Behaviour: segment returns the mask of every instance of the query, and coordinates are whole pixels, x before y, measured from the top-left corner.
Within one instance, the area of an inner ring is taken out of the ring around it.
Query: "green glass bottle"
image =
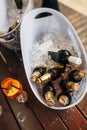
[[[14,0],[18,9],[22,9],[23,4],[22,0]]]
[[[68,91],[64,92],[64,91],[60,93],[57,98],[57,101],[60,105],[65,106],[69,105],[71,102],[71,96],[69,92]]]
[[[33,71],[33,73],[31,77],[30,76],[30,81],[33,82],[35,82],[37,79],[38,78],[43,75],[46,71],[46,67],[36,67]]]
[[[54,68],[50,69],[43,75],[39,78],[37,78],[37,83],[42,84],[44,84],[52,80],[55,80],[60,77],[61,74],[64,70],[64,68]]]
[[[50,106],[54,106],[55,104],[55,98],[56,92],[53,86],[52,82],[48,82],[44,88],[43,88],[42,92],[47,104]]]

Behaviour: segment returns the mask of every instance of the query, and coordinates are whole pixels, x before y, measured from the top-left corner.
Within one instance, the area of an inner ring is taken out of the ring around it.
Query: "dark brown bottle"
[[[43,75],[41,77],[37,78],[37,83],[42,84],[44,84],[48,82],[49,81],[54,80],[60,77],[61,74],[64,70],[64,68],[59,68],[61,69],[55,68],[51,68],[53,69],[49,69],[48,72],[47,72]]]
[[[52,82],[48,82],[45,87],[44,87],[42,92],[47,104],[50,106],[54,106],[55,104],[55,98],[56,92],[53,86]]]
[[[60,105],[65,106],[69,105],[71,102],[71,96],[69,92],[62,92],[58,95],[57,100],[57,101]]]
[[[23,4],[22,0],[14,0],[18,9],[22,9]]]
[[[48,53],[54,61],[61,63],[65,65],[69,63],[73,63],[79,65],[83,62],[82,61],[81,58],[73,56],[71,54],[68,50],[64,50],[60,49],[62,50],[58,50],[58,52],[56,52],[48,51]]]
[[[30,81],[33,82],[35,82],[37,79],[38,78],[43,75],[46,71],[46,67],[38,67],[34,69],[33,72],[32,76],[30,77]]]
[[[80,70],[72,70],[69,74],[68,76],[68,80],[75,82],[80,82],[82,79],[83,78],[85,77],[85,72]]]
[[[79,91],[80,87],[81,86],[77,83],[65,80],[61,80],[59,84],[63,91],[68,91],[66,90],[73,91]]]

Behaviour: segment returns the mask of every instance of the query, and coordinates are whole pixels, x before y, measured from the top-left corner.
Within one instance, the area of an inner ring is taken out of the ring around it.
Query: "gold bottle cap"
[[[86,76],[85,75],[84,71],[80,71],[78,74],[78,76],[82,78]]]
[[[3,35],[4,33],[5,32],[1,32],[0,30],[0,35]]]
[[[35,71],[30,78],[31,83],[32,82],[34,82],[38,79],[37,78],[41,76],[40,72],[39,71]]]
[[[69,100],[67,96],[65,95],[61,95],[58,100],[58,101],[61,105],[66,106],[69,102]]]
[[[45,93],[45,97],[46,103],[50,106],[54,106],[55,105],[54,96],[53,92],[49,92],[51,91]]]
[[[80,89],[80,85],[77,83],[72,82],[68,82],[66,86],[68,90],[69,89],[72,89],[72,91],[78,91]]]
[[[72,85],[71,86],[73,91],[79,91],[80,87],[81,86],[77,83],[72,83]]]

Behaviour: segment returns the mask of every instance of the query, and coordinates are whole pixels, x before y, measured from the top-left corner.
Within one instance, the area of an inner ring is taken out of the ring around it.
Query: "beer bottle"
[[[45,74],[38,78],[37,79],[37,83],[42,84],[44,84],[48,82],[48,81],[55,80],[60,77],[61,74],[64,70],[64,68],[59,68],[61,69],[55,68],[51,68],[53,69],[49,69]]]
[[[53,86],[52,82],[48,82],[45,87],[44,87],[42,92],[47,104],[50,106],[56,105],[55,104],[55,98],[56,92]]]
[[[80,82],[81,81],[84,76],[85,78],[85,72],[81,70],[72,70],[68,75],[68,80],[75,82]]]
[[[81,58],[70,55],[72,54],[67,50],[58,50],[58,52],[56,52],[48,51],[48,53],[54,61],[61,63],[65,65],[69,63],[73,63],[77,65],[80,65],[82,62]]]
[[[30,81],[33,82],[35,82],[37,78],[38,78],[43,75],[46,71],[46,67],[36,67],[33,71],[33,73],[31,77],[30,76]]]
[[[68,91],[64,92],[64,91],[60,93],[57,98],[57,101],[60,105],[65,106],[69,105],[71,102],[71,96],[69,92]]]

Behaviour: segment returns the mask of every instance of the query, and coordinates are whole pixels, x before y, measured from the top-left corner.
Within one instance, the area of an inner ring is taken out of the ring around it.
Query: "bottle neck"
[[[55,99],[54,94],[54,93],[50,91],[49,91],[45,93],[45,99],[48,105],[51,106],[55,105],[54,97]]]
[[[74,64],[79,65],[82,63],[82,59],[78,57],[73,56],[69,56],[68,60],[69,62]]]

